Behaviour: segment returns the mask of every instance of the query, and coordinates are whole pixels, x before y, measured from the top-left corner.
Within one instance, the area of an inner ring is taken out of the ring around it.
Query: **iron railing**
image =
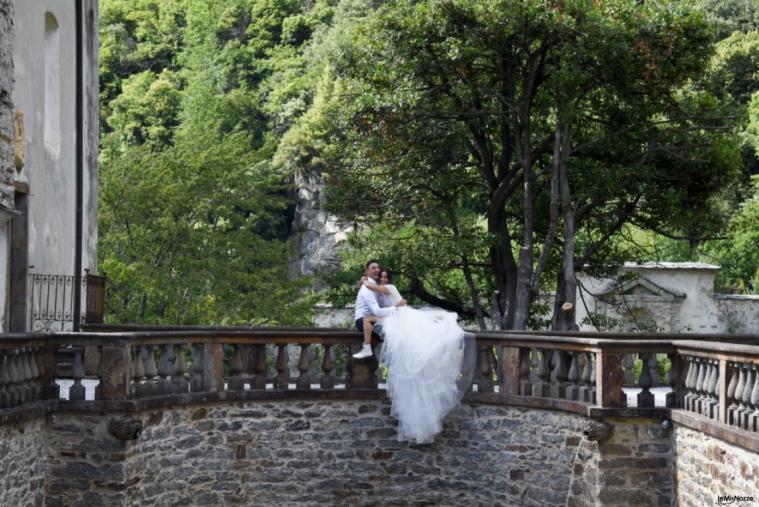
[[[67,331],[72,329],[75,317],[74,312],[75,276],[67,275],[32,273],[29,276],[29,329],[33,331]],[[80,314],[80,323],[103,323],[105,278],[95,275],[87,274],[81,278],[82,289],[81,293],[82,303],[80,307],[86,310]]]

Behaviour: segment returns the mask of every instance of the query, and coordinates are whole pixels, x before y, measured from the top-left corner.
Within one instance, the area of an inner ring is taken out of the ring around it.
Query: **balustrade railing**
[[[0,340],[0,410],[13,408],[51,398],[57,398],[58,392],[52,378],[54,361],[53,356],[53,345],[50,339],[44,336],[26,335],[20,338],[10,334],[7,338]]]
[[[382,396],[382,366],[374,359],[354,360],[351,355],[360,345],[359,335],[353,331],[298,328],[208,328],[197,330],[189,328],[167,331],[146,329],[138,332],[101,332],[7,335],[0,342],[0,412],[36,403],[65,398],[74,403],[122,402],[185,403],[214,399],[244,399],[310,396]],[[606,413],[666,414],[661,410],[673,409],[721,427],[759,433],[759,346],[747,345],[759,339],[755,336],[731,337],[736,343],[695,340],[701,337],[624,335],[484,332],[468,335],[462,360],[470,366],[460,383],[470,390],[469,398],[485,402],[567,410],[590,415]],[[655,359],[657,355],[671,365],[663,385],[655,386]],[[58,364],[61,349],[68,350],[71,358],[65,368]],[[631,383],[630,374],[630,354],[640,359]],[[96,365],[94,375],[85,375],[85,364]]]

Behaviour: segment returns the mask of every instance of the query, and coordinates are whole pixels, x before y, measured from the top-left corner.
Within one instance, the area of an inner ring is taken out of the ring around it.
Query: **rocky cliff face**
[[[302,172],[298,171],[294,179],[296,190],[296,206],[291,233],[294,240],[294,252],[291,270],[292,275],[309,274],[334,268],[338,266],[337,246],[347,238],[347,233],[353,229],[352,225],[338,221],[336,217],[329,215],[323,210],[325,181],[320,173],[316,171]]]

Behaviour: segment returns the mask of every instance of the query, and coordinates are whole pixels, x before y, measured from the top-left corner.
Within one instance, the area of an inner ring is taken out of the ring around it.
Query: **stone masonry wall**
[[[14,39],[13,6],[12,0],[0,0],[0,205],[10,208],[14,208],[14,191],[13,184],[15,173],[15,166],[13,152],[14,124],[14,117],[12,95],[14,84],[14,70],[12,46]]]
[[[673,441],[675,461],[674,470],[676,486],[676,498],[678,506],[687,507],[717,504],[720,496],[754,497],[752,500],[723,500],[722,504],[743,505],[754,505],[759,499],[759,455],[697,431],[679,425],[675,427]]]
[[[385,401],[346,401],[342,402],[291,402],[249,403],[151,412],[144,417],[145,430],[130,454],[127,498],[139,505],[359,505],[563,505],[566,501],[574,458],[586,420],[572,414],[489,406],[463,406],[447,419],[444,433],[431,445],[413,445],[397,442],[395,425]]]
[[[125,500],[127,455],[128,445],[111,434],[107,429],[111,419],[120,417],[119,414],[91,414],[59,412],[51,415],[49,422],[48,442],[49,452],[46,462],[46,483],[45,487],[46,507],[103,506],[119,506],[136,505]]]
[[[659,506],[674,505],[674,487],[672,474],[673,460],[673,450],[671,430],[662,428],[660,422],[643,419],[607,419],[614,429],[610,438],[598,445],[597,464],[597,479],[598,503],[605,506],[655,505]]]
[[[446,419],[444,432],[430,445],[399,443],[387,401],[354,400],[350,401],[295,401],[219,403],[148,411],[136,414],[57,412],[45,419],[0,426],[0,504],[14,505],[81,506],[234,505],[571,505],[700,505],[717,502],[717,495],[751,496],[759,487],[759,456],[688,429],[665,430],[657,422],[640,419],[608,419],[609,437],[596,442],[582,433],[598,423],[570,413],[487,405],[463,405]],[[140,422],[145,429],[136,440],[122,441],[108,430],[114,420]]]
[[[52,415],[46,505],[366,505],[670,505],[672,497],[670,433],[660,431],[657,424],[639,420],[614,420],[610,438],[601,444],[582,436],[591,420],[573,414],[499,406],[464,405],[447,417],[444,432],[430,445],[399,443],[387,401],[348,401],[296,401],[227,403],[156,410],[130,416],[140,420],[145,428],[139,439],[123,443],[108,432],[109,421],[118,415],[86,415],[62,412]]]
[[[45,475],[44,465],[47,452],[45,418],[39,418],[20,424],[12,424],[0,427],[0,504],[10,506],[24,506],[43,505],[43,487]]]

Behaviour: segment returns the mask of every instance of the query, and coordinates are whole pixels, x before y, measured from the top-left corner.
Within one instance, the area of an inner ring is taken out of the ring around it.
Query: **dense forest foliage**
[[[307,323],[317,296],[346,303],[365,258],[376,257],[396,268],[401,289],[417,299],[451,309],[480,324],[489,316],[503,328],[528,327],[538,292],[558,290],[554,327],[571,328],[574,317],[557,309],[573,299],[575,266],[602,271],[624,260],[704,260],[722,265],[721,288],[748,292],[759,286],[759,162],[759,8],[749,0],[679,2],[452,0],[374,2],[366,0],[100,0],[101,161],[99,270],[109,278],[107,312],[109,321],[202,324]],[[290,235],[294,203],[292,181],[296,173],[313,173],[326,182],[329,212],[358,227],[341,250],[341,269],[320,275],[333,287],[327,296],[310,293],[311,280],[292,274]]]

